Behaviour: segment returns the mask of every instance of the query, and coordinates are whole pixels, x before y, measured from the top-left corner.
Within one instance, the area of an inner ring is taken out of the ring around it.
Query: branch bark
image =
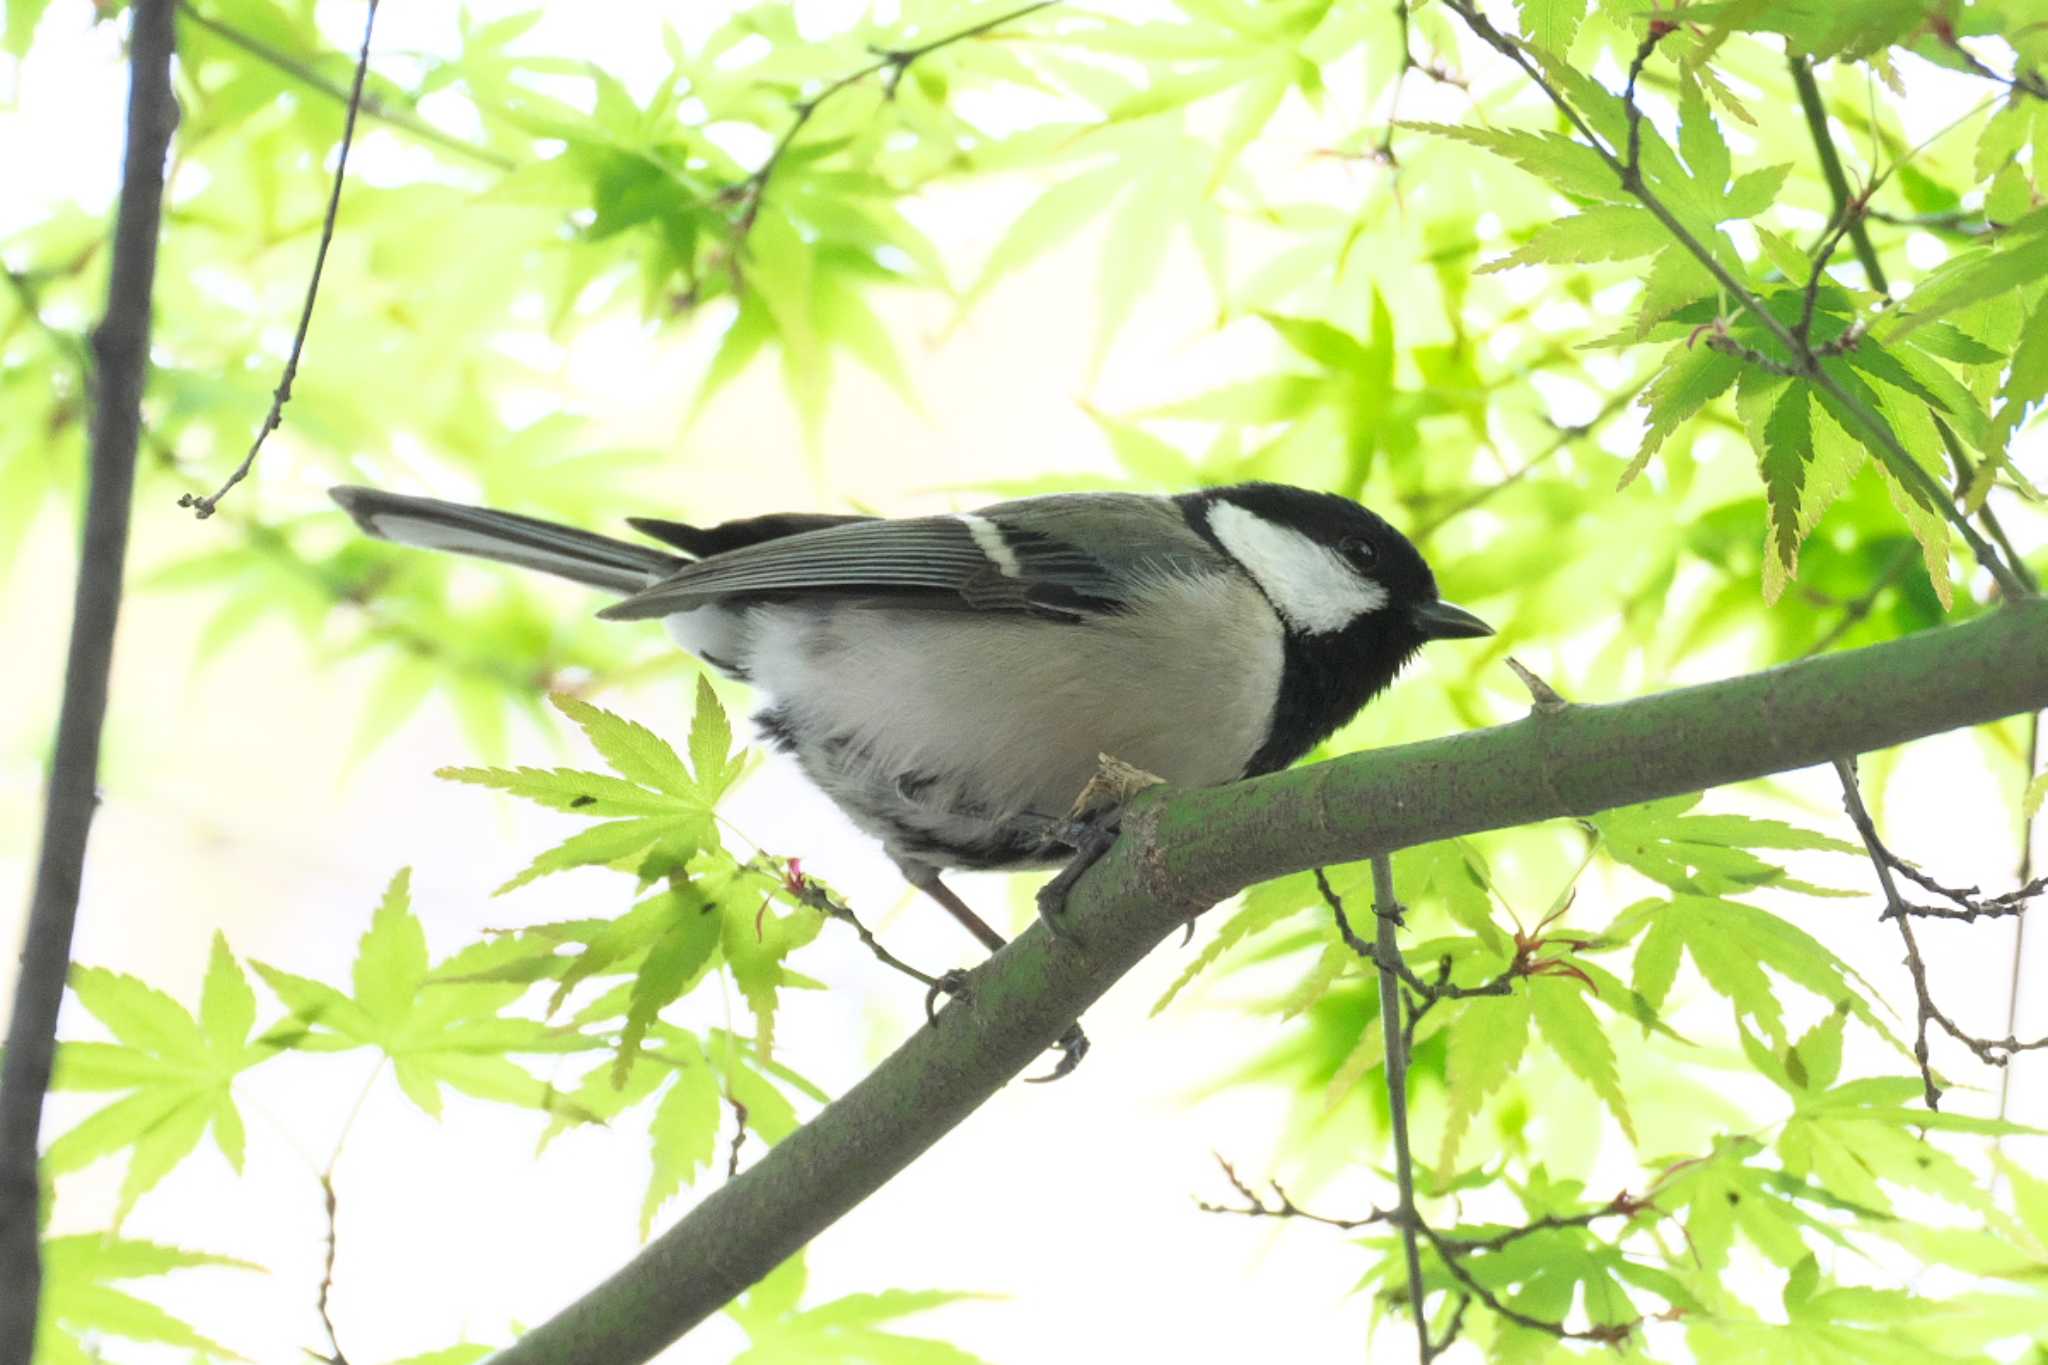
[[[607,1280],[494,1358],[495,1365],[618,1365],[649,1360],[891,1179],[1033,1060],[1096,999],[1190,916],[1256,882],[1330,863],[1356,861],[1433,840],[1600,810],[1809,766],[2048,706],[2048,601],[2032,598],[1966,624],[1625,703],[1552,707],[1513,724],[1362,754],[1220,788],[1142,792],[1125,815],[1121,840],[1075,887],[1067,912],[1071,943],[1034,926],[971,975],[968,990],[853,1088],[737,1178],[722,1186]]]
[[[38,1133],[54,1052],[55,1025],[66,979],[88,832],[95,806],[99,750],[120,600],[151,327],[151,305],[168,144],[178,116],[169,76],[174,44],[175,0],[140,0],[131,7],[130,94],[125,161],[115,227],[106,312],[91,341],[96,365],[90,474],[66,673],[46,803],[41,846],[0,1084],[0,1361],[28,1361],[33,1347],[40,1290]]]

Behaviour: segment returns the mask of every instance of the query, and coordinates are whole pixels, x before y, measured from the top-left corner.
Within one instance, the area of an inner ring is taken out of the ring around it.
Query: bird
[[[992,952],[1005,943],[940,877],[946,871],[1081,867],[1104,847],[1061,818],[1107,756],[1178,786],[1214,786],[1286,768],[1349,721],[1430,641],[1492,635],[1478,615],[1442,599],[1432,570],[1414,544],[1375,512],[1339,494],[1253,481],[1170,495],[1103,491],[1026,496],[963,513],[892,518],[795,511],[703,526],[639,515],[624,519],[649,545],[509,512],[350,485],[329,492],[365,533],[385,540],[530,568],[622,595],[596,614],[611,621],[660,620],[685,651],[762,695],[755,728],[886,852],[908,883],[949,911]]]

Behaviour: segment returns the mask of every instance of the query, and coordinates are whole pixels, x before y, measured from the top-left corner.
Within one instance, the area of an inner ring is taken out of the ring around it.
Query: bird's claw
[[[1078,946],[1078,940],[1060,919],[1072,888],[1086,871],[1114,845],[1120,829],[1120,817],[1116,812],[1093,818],[1073,819],[1063,822],[1050,833],[1048,841],[1065,845],[1073,850],[1074,857],[1037,892],[1038,915],[1053,935],[1065,942]]]
[[[936,1003],[942,994],[950,998],[963,998],[968,994],[969,976],[965,970],[951,969],[932,981],[925,998],[925,1008],[929,1025],[936,1027],[939,1021]]]
[[[1053,1070],[1044,1076],[1025,1078],[1028,1083],[1045,1083],[1058,1080],[1072,1073],[1087,1054],[1091,1045],[1077,1020],[1052,1045],[1061,1055]]]

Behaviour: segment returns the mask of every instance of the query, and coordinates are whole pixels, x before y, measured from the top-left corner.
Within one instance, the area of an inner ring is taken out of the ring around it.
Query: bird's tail
[[[344,486],[330,489],[330,495],[369,535],[403,544],[470,555],[549,573],[591,586],[634,594],[688,562],[664,551],[525,516],[427,498],[400,495],[366,487]]]

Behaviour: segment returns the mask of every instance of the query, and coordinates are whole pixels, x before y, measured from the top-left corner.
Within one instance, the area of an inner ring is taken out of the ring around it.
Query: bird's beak
[[[1449,639],[1486,637],[1495,633],[1492,627],[1470,612],[1458,606],[1439,600],[1433,600],[1411,608],[1411,618],[1425,639]]]

